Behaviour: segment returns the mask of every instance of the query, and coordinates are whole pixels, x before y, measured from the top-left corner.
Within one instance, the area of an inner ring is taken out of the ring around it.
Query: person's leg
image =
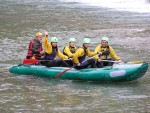
[[[71,66],[75,65],[74,64],[72,60],[64,60],[65,62]]]
[[[80,64],[82,65],[79,66],[75,66],[76,69],[83,69],[88,67],[89,65],[90,64],[86,61]]]
[[[96,68],[95,60],[94,59],[91,59],[87,60],[87,61],[91,67],[92,68]]]
[[[107,62],[106,66],[112,66],[114,63],[115,62]],[[115,59],[111,58],[110,58],[106,60],[115,61]]]
[[[52,67],[56,66],[56,64],[55,60],[53,60],[49,61],[48,62],[46,61],[44,65],[47,67]]]
[[[63,60],[62,59],[58,59],[57,61],[56,59],[56,66],[61,67],[59,66],[66,67],[72,67],[70,65]]]
[[[102,61],[103,65],[103,67],[108,66],[108,62],[104,61]]]
[[[80,66],[76,66],[76,69],[83,69],[89,67],[87,66],[91,66],[91,68],[96,68],[95,60],[94,59],[90,59],[86,61],[83,62],[83,64],[82,62]]]
[[[96,65],[98,68],[103,68],[103,62],[97,62]]]

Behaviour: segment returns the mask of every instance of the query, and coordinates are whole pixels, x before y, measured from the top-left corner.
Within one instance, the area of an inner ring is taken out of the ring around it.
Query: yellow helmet
[[[35,35],[35,37],[43,36],[42,35],[42,33],[41,32],[37,32]]]

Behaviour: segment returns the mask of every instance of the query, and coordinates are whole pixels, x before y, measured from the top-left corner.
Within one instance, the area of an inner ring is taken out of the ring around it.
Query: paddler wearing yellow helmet
[[[41,57],[43,56],[44,52],[43,48],[42,47],[42,38],[43,36],[41,32],[37,32],[36,34],[35,32],[35,38],[34,39],[30,41],[28,49],[28,53],[27,54],[26,59],[39,59],[37,60],[42,59]]]

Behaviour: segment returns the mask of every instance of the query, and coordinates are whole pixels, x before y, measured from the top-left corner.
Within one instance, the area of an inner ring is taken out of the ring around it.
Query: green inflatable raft
[[[78,70],[74,68],[60,67],[53,67],[49,68],[44,66],[34,65],[26,65],[22,64],[15,66],[11,67],[9,71],[12,73],[24,75],[32,75],[51,78],[56,78],[74,80],[94,81],[103,82],[125,82],[135,80],[144,76],[147,71],[148,67],[148,63],[144,63],[146,62],[142,63],[135,64],[131,63],[115,64],[113,66],[109,66],[104,68],[90,68]]]

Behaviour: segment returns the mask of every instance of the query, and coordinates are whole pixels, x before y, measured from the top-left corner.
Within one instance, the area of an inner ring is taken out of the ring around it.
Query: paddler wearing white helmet
[[[97,58],[96,58],[98,62],[97,63],[97,67],[101,68],[105,66],[110,66],[114,64],[111,62],[112,61],[114,61],[115,60],[121,63],[122,62],[119,56],[118,57],[114,50],[112,46],[109,45],[109,40],[111,40],[107,37],[102,37],[99,45],[97,45],[96,49],[95,47],[95,52],[100,54],[99,55]],[[109,60],[106,62],[104,62],[100,60]],[[110,62],[109,61],[110,59]]]

